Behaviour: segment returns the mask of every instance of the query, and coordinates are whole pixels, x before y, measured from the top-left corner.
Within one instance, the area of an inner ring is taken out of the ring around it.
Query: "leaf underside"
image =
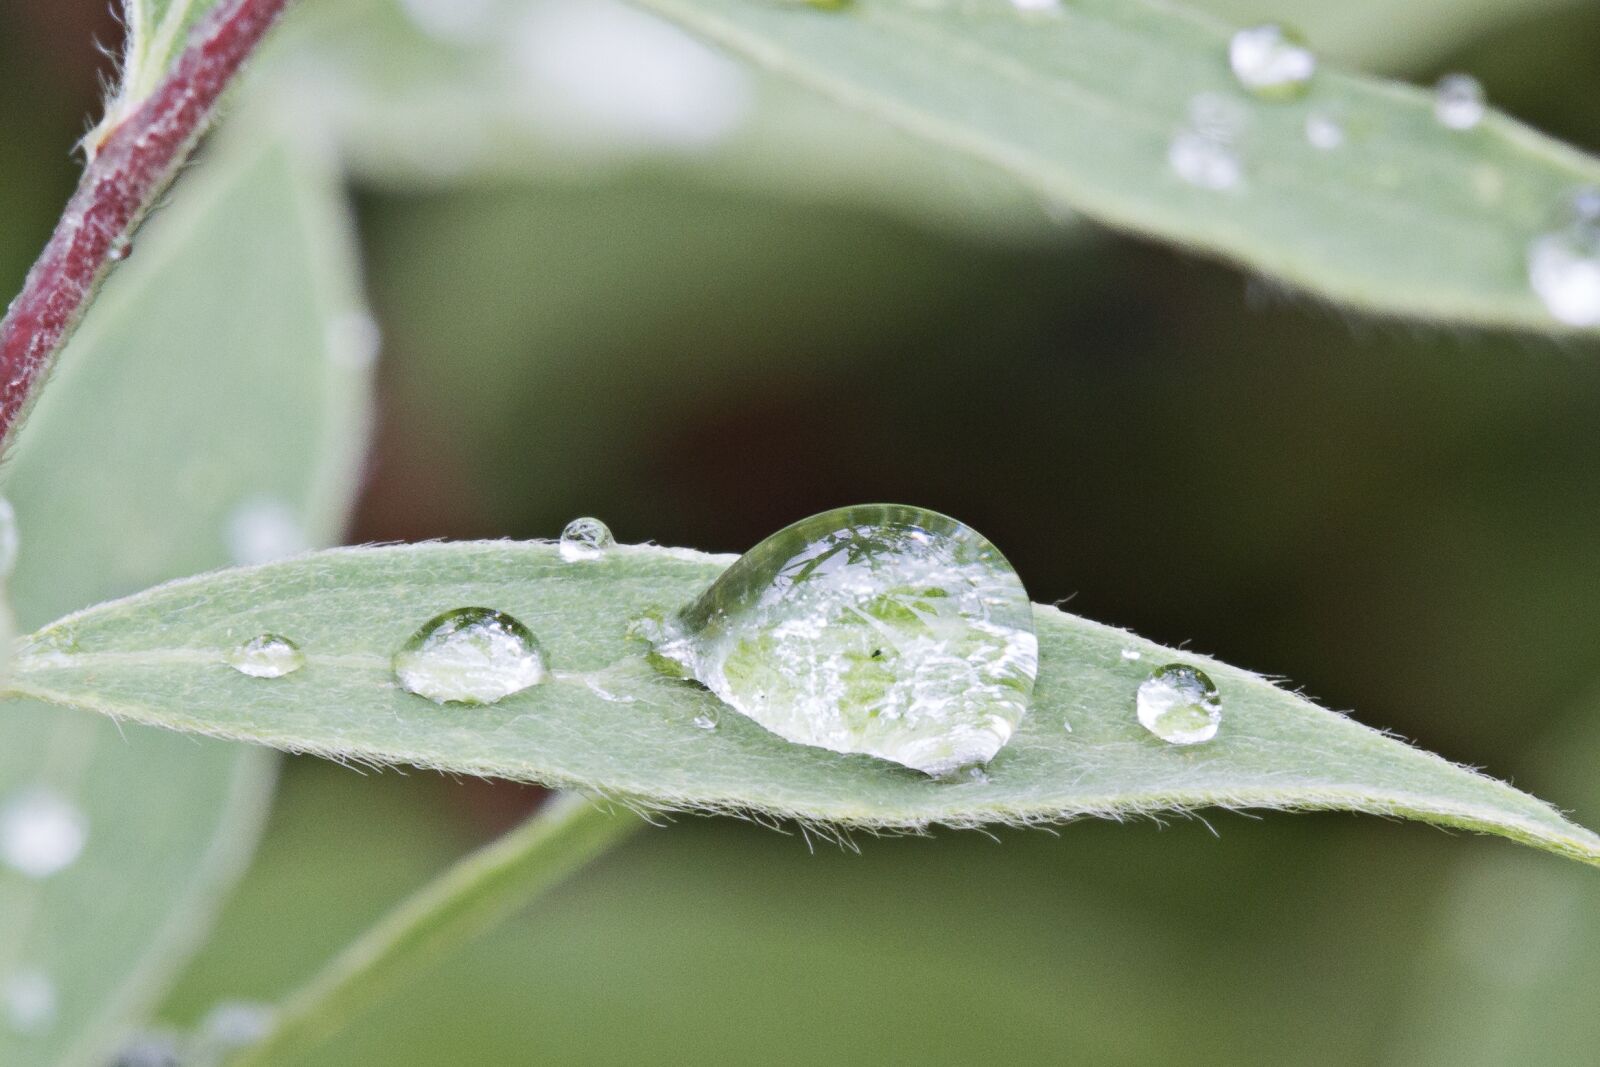
[[[1359,309],[1409,317],[1539,329],[1560,329],[1528,286],[1526,256],[1530,240],[1550,230],[1573,186],[1600,182],[1597,161],[1494,112],[1473,130],[1449,130],[1435,119],[1429,92],[1323,68],[1303,100],[1260,102],[1238,87],[1227,65],[1228,25],[1161,0],[1071,0],[1042,13],[1021,11],[1007,0],[865,0],[828,12],[800,2],[733,0],[634,0],[737,55],[945,148],[993,163],[1019,176],[1043,194],[1104,223],[1224,257],[1309,293]],[[1243,106],[1246,120],[1236,143],[1244,174],[1236,187],[1221,191],[1185,184],[1168,164],[1168,148],[1199,94],[1214,94]],[[1346,143],[1332,151],[1312,146],[1304,128],[1314,110],[1342,123]]]
[[[13,685],[18,693],[145,723],[245,740],[361,763],[397,763],[585,789],[647,808],[723,811],[830,826],[915,832],[931,825],[1037,824],[1087,816],[1119,817],[1203,808],[1352,809],[1489,832],[1600,864],[1600,840],[1534,798],[1323,709],[1251,673],[1145,641],[1042,605],[1034,608],[1042,661],[1032,709],[1012,741],[988,767],[987,780],[938,781],[880,761],[790,744],[723,706],[703,688],[657,674],[624,631],[628,620],[653,607],[677,607],[703,589],[731,559],[651,546],[618,547],[596,562],[564,563],[549,543],[468,542],[332,550],[280,563],[183,580],[63,619],[23,642]],[[489,707],[438,706],[397,688],[389,668],[390,655],[427,617],[466,604],[511,611],[534,631],[547,651],[556,678]],[[1224,725],[1214,742],[1190,747],[1169,746],[1143,730],[1133,716],[1133,690],[1155,665],[1190,663],[1207,670],[1224,695]],[[305,669],[276,681],[246,678],[222,663],[224,651],[265,630],[290,635],[308,653]],[[707,714],[720,719],[718,730],[696,729],[692,721]]]

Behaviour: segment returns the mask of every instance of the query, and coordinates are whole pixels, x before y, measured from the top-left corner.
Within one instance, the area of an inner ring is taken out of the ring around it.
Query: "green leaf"
[[[108,130],[116,126],[153,93],[187,43],[189,33],[203,16],[222,0],[122,0],[122,14],[125,30],[121,75],[116,93],[108,104],[107,112],[98,129]],[[92,133],[88,140],[92,144],[98,139]]]
[[[364,432],[367,371],[328,347],[359,303],[350,230],[328,169],[263,128],[224,137],[154,220],[89,313],[5,466],[5,492],[18,511],[22,554],[11,587],[20,621],[30,627],[78,606],[229,560],[229,518],[251,498],[279,500],[313,544],[332,541],[344,520]],[[47,787],[72,801],[88,821],[87,844],[75,864],[37,881],[0,867],[0,985],[22,972],[42,975],[55,990],[54,1017],[24,1032],[0,1025],[0,1063],[103,1066],[123,1033],[151,1010],[250,855],[272,788],[274,761],[259,749],[204,742],[30,703],[0,708],[0,805],[24,788]]]
[[[1491,832],[1600,865],[1600,839],[1531,797],[1314,706],[1253,674],[1146,642],[1045,606],[1035,608],[1042,658],[1033,709],[1013,741],[989,766],[988,781],[941,782],[873,760],[788,744],[731,711],[698,686],[662,677],[624,633],[626,621],[652,607],[685,604],[720,572],[730,558],[647,546],[614,549],[598,562],[564,563],[549,544],[486,542],[337,550],[276,564],[183,580],[66,618],[24,640],[15,663],[15,692],[136,721],[364,762],[396,762],[595,790],[648,806],[734,811],[819,824],[914,830],[933,824],[1032,823],[1090,815],[1118,817],[1211,806],[1368,811]],[[463,604],[510,611],[537,633],[557,678],[482,709],[435,705],[396,687],[389,657],[422,621]],[[1160,743],[1133,720],[1133,690],[1153,666],[1168,662],[1201,664],[1222,689],[1225,720],[1217,741],[1184,749]],[[307,650],[307,666],[280,680],[248,679],[223,664],[225,651],[263,630],[288,634]],[[719,714],[717,731],[696,730],[693,720]]]
[[[1528,285],[1526,255],[1530,240],[1549,229],[1573,185],[1600,182],[1596,161],[1495,113],[1470,131],[1449,130],[1434,119],[1429,92],[1322,68],[1304,99],[1288,102],[1257,101],[1236,85],[1226,60],[1230,26],[1158,0],[1070,0],[1046,15],[1023,13],[1005,0],[929,4],[919,0],[865,0],[828,12],[800,3],[753,3],[748,0],[637,0],[642,6],[783,76],[952,151],[989,161],[1021,177],[1047,196],[1104,223],[1223,257],[1316,295],[1367,311],[1477,324],[1559,329]],[[1244,172],[1237,186],[1223,191],[1193,186],[1177,177],[1167,159],[1172,136],[1191,122],[1192,101],[1200,93],[1236,100],[1246,119],[1236,147]],[[1344,146],[1328,151],[1311,146],[1303,128],[1314,108],[1332,112],[1347,130]]]

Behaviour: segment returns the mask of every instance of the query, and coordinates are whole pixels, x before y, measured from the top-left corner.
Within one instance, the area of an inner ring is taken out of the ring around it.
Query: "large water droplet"
[[[1258,97],[1276,100],[1292,99],[1305,93],[1316,68],[1316,58],[1303,38],[1296,32],[1277,24],[1266,24],[1238,30],[1229,41],[1229,61],[1234,75],[1241,85]]]
[[[0,497],[0,579],[8,578],[13,573],[18,558],[20,546],[20,535],[14,506],[5,497]]]
[[[3,1004],[6,1024],[15,1032],[26,1035],[39,1034],[49,1029],[54,1022],[57,1012],[57,993],[55,985],[47,975],[35,970],[19,970],[9,975],[0,989],[0,1000]]]
[[[869,505],[841,509],[808,518],[772,535],[739,559],[697,600],[670,620],[641,620],[640,630],[652,640],[656,655],[700,681],[729,705],[786,739],[839,752],[870,754],[939,776],[992,758],[1011,737],[1027,710],[1037,670],[1037,647],[1030,604],[1019,577],[996,548],[973,529],[938,513],[900,505]]]
[[[1580,193],[1571,206],[1577,219],[1556,230],[1537,237],[1530,243],[1527,255],[1530,286],[1554,318],[1568,325],[1584,327],[1600,326],[1600,214],[1586,216],[1586,202]]]
[[[226,540],[232,561],[240,566],[266,563],[307,551],[312,546],[295,513],[288,504],[279,498],[266,495],[257,495],[242,501],[229,516],[226,531]]]
[[[241,673],[255,678],[279,678],[299,670],[305,663],[305,655],[296,643],[288,638],[274,633],[264,633],[245,642],[230,651],[226,657],[228,664]]]
[[[1434,110],[1437,120],[1446,127],[1456,130],[1467,130],[1476,127],[1483,119],[1487,111],[1485,94],[1482,85],[1473,77],[1466,74],[1456,73],[1446,75],[1437,82],[1435,89]]]
[[[1137,688],[1136,709],[1139,722],[1153,734],[1172,744],[1187,745],[1208,741],[1217,734],[1221,720],[1221,704],[1217,689],[1206,674],[1188,665],[1171,664],[1158,669]]]
[[[0,809],[0,862],[26,876],[38,879],[50,876],[70,866],[82,853],[88,837],[88,821],[79,808],[52,790],[36,786],[9,797]]]
[[[465,607],[443,613],[423,625],[393,657],[393,668],[398,681],[408,691],[438,703],[491,704],[543,681],[548,673],[543,653],[534,635],[516,618],[500,611],[478,607]]]
[[[573,520],[562,531],[559,542],[559,552],[562,559],[568,562],[586,561],[600,558],[615,542],[613,535],[607,526],[599,520],[591,517],[584,517]]]

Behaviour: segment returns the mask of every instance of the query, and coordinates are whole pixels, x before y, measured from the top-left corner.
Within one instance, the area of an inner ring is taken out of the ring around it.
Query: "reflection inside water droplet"
[[[488,608],[464,607],[440,614],[423,625],[392,658],[395,677],[405,690],[438,703],[488,705],[544,681],[547,675],[545,659],[537,639],[519,620],[508,614]]]
[[[1136,711],[1139,722],[1153,734],[1172,744],[1187,745],[1208,741],[1217,734],[1221,719],[1221,701],[1216,687],[1205,673],[1187,665],[1171,664],[1158,669],[1138,687],[1136,694]]]
[[[242,674],[257,678],[279,678],[299,670],[305,663],[304,653],[294,641],[279,634],[263,633],[229,651],[226,658],[229,665]]]
[[[77,806],[51,789],[36,786],[13,795],[0,807],[0,863],[30,878],[40,879],[53,875],[68,867],[78,859],[86,844],[89,831],[87,818]]]

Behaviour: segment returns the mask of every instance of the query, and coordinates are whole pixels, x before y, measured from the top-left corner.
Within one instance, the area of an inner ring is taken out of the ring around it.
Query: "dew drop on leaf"
[[[1483,88],[1476,78],[1466,74],[1456,73],[1444,75],[1435,85],[1434,109],[1435,117],[1442,125],[1454,130],[1469,130],[1477,126],[1486,115],[1486,100]]]
[[[700,682],[730,706],[787,740],[840,752],[869,754],[938,776],[990,759],[1006,744],[1026,713],[1038,669],[1031,603],[1015,570],[989,541],[964,524],[934,512],[901,505],[869,505],[839,509],[808,518],[774,534],[741,557],[698,599],[674,617],[641,620],[635,631],[652,640],[655,656]]]
[[[400,685],[408,691],[438,703],[488,705],[544,681],[548,673],[543,651],[534,635],[519,620],[503,612],[483,607],[464,607],[440,614],[423,625],[393,657],[393,670]]]
[[[20,537],[16,514],[13,506],[5,497],[0,497],[0,579],[9,577],[15,569],[20,547]]]
[[[578,562],[598,559],[616,543],[608,526],[599,520],[591,517],[583,517],[571,521],[562,531],[559,541],[559,554],[565,562]]]
[[[1529,245],[1527,256],[1529,284],[1554,318],[1567,325],[1589,327],[1600,325],[1600,199],[1586,189],[1574,195],[1570,208],[1573,220],[1552,231],[1536,237]]]
[[[25,1035],[35,1035],[47,1031],[54,1023],[57,1012],[57,993],[55,985],[47,975],[36,970],[24,969],[11,973],[0,988],[0,1000],[3,1004],[5,1024],[14,1032]]]
[[[1132,648],[1123,648],[1120,653],[1121,658],[1125,661],[1136,661],[1142,659],[1142,654],[1139,650]]]
[[[1188,665],[1171,664],[1157,669],[1136,690],[1136,711],[1139,722],[1152,733],[1166,742],[1179,745],[1188,745],[1208,741],[1217,734],[1221,721],[1221,701],[1215,685],[1205,673]]]
[[[1229,63],[1235,77],[1244,88],[1260,98],[1272,100],[1292,99],[1305,94],[1316,69],[1316,57],[1300,34],[1277,24],[1270,23],[1238,30],[1229,42]]]
[[[698,729],[706,731],[712,731],[716,730],[719,724],[717,719],[714,715],[708,714],[702,714],[697,716],[692,720],[692,724]]]
[[[273,633],[263,633],[230,650],[226,657],[227,663],[240,673],[257,678],[279,678],[299,670],[305,664],[305,656],[299,646],[289,638]]]
[[[70,866],[81,855],[88,838],[88,819],[77,806],[51,789],[37,787],[26,789],[9,797],[0,808],[0,863],[30,878],[40,879],[53,875]]]
[[[1188,123],[1174,134],[1168,146],[1168,163],[1175,174],[1186,183],[1202,188],[1219,191],[1233,189],[1240,185],[1243,177],[1243,164],[1235,145],[1244,128],[1246,117],[1240,104],[1216,94],[1202,92],[1189,101]]]

